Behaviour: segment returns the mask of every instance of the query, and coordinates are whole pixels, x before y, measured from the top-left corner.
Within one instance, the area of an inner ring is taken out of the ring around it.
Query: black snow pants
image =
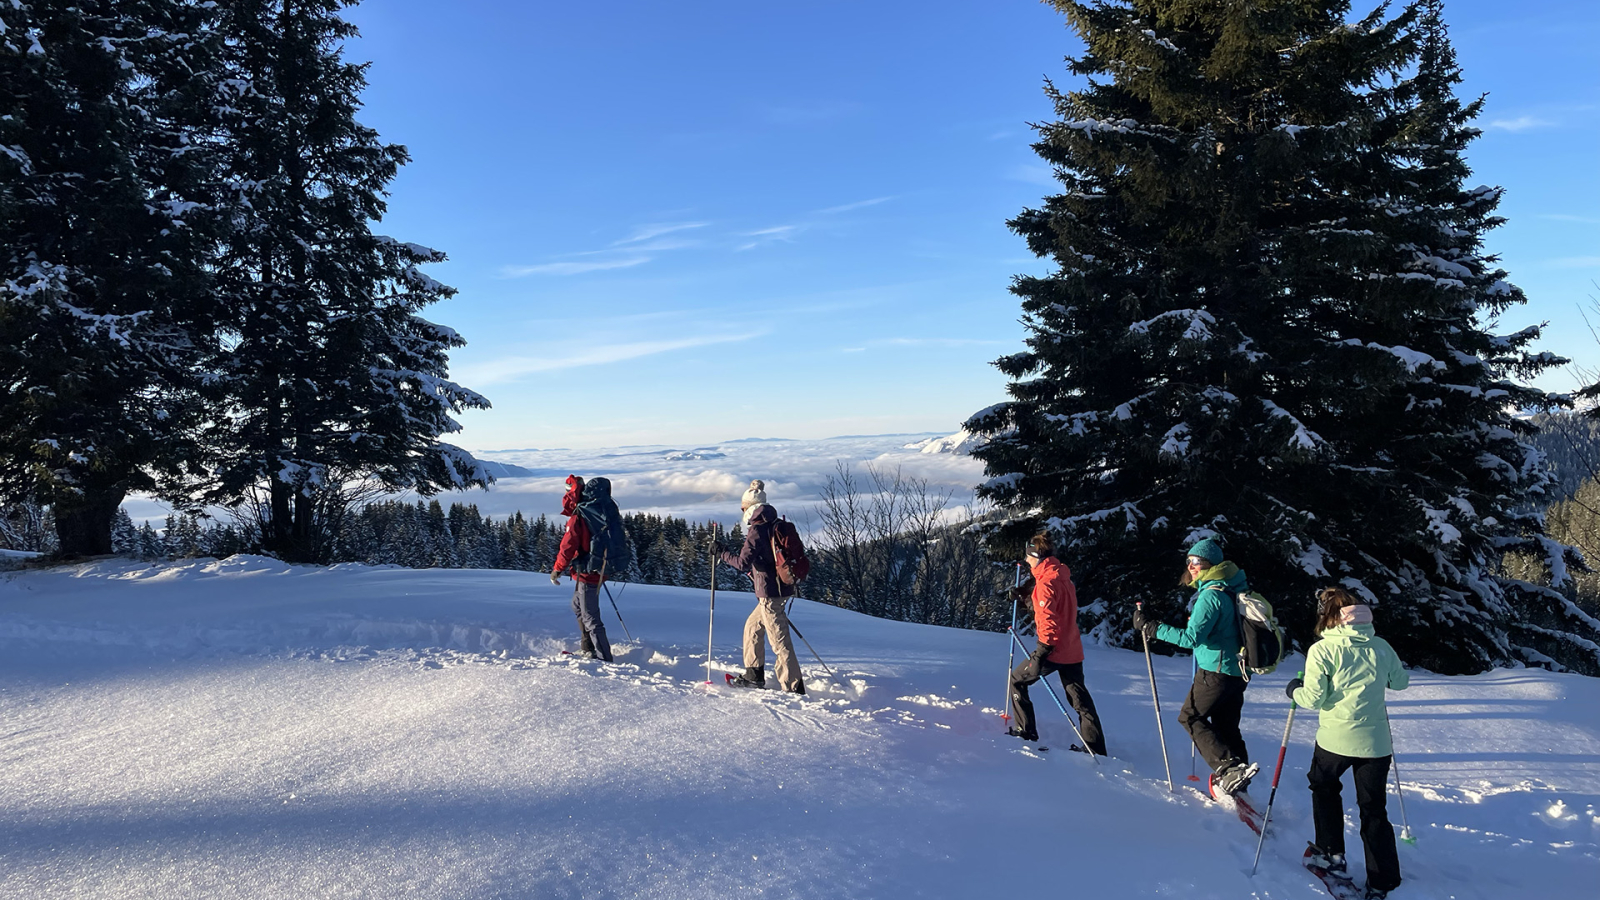
[[[1200,669],[1195,672],[1193,684],[1180,711],[1178,721],[1190,735],[1195,746],[1213,771],[1218,771],[1230,764],[1248,762],[1248,752],[1239,727],[1247,682],[1241,677]]]
[[[1370,758],[1350,757],[1330,752],[1318,745],[1315,749],[1308,778],[1312,795],[1316,845],[1327,853],[1343,853],[1345,848],[1341,777],[1347,769],[1352,769],[1360,820],[1360,832],[1364,847],[1368,887],[1391,891],[1401,883],[1395,834],[1386,814],[1386,787],[1392,757]]]
[[[575,580],[575,590],[572,606],[580,627],[581,636],[580,649],[586,654],[592,651],[601,659],[608,662],[613,661],[613,656],[604,625],[600,615],[599,598],[600,586]]]
[[[1012,705],[1016,730],[1028,740],[1037,740],[1037,726],[1033,706],[1029,697],[1028,687],[1052,673],[1058,673],[1068,702],[1080,717],[1079,730],[1089,749],[1097,755],[1106,756],[1104,739],[1093,698],[1085,684],[1082,663],[1059,664],[1046,661],[1036,662],[1030,658],[1014,669],[1010,678]]]

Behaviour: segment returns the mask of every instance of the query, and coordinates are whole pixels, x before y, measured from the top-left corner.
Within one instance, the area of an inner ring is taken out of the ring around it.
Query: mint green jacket
[[[1319,727],[1315,742],[1325,750],[1349,757],[1374,758],[1392,755],[1393,748],[1386,710],[1385,689],[1405,690],[1410,678],[1392,647],[1375,633],[1371,623],[1335,626],[1323,632],[1320,639],[1307,651],[1305,685],[1294,692],[1293,701],[1300,707],[1319,710]]]
[[[1187,625],[1182,630],[1164,623],[1158,626],[1156,638],[1193,651],[1196,666],[1201,669],[1242,678],[1238,655],[1241,646],[1235,596],[1249,589],[1244,572],[1231,562],[1223,562],[1201,573],[1196,581],[1197,594]]]

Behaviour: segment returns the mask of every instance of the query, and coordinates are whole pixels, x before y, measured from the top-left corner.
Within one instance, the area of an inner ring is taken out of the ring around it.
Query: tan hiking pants
[[[744,664],[747,668],[764,667],[765,648],[763,636],[772,642],[775,658],[774,675],[780,687],[793,692],[802,686],[802,676],[790,633],[790,625],[785,610],[786,598],[758,598],[758,602],[746,622],[744,632]]]

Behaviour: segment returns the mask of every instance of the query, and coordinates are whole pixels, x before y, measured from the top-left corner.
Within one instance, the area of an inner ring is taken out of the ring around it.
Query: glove
[[[1039,643],[1030,656],[1030,659],[1037,663],[1042,663],[1054,648],[1050,645]]]
[[[1304,682],[1303,678],[1297,677],[1288,682],[1286,686],[1285,692],[1291,701],[1296,690],[1304,686]]]
[[[550,576],[553,585],[560,585],[560,573],[553,571]]]
[[[1025,599],[1031,595],[1035,585],[1035,578],[1029,577],[1023,581],[1020,585],[1010,589],[1010,596],[1014,599]]]
[[[1141,609],[1136,609],[1133,619],[1133,626],[1136,631],[1142,633],[1147,640],[1156,640],[1160,623],[1144,615]]]

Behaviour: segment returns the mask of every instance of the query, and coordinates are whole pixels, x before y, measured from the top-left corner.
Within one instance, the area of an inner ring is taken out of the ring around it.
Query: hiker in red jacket
[[[1012,672],[1010,682],[1015,724],[1007,733],[1037,743],[1038,736],[1034,710],[1028,695],[1028,686],[1053,673],[1058,673],[1068,701],[1080,718],[1080,733],[1094,755],[1106,755],[1105,744],[1093,699],[1084,682],[1082,641],[1077,621],[1078,605],[1070,570],[1055,557],[1053,545],[1046,532],[1031,538],[1026,550],[1026,560],[1032,572],[1032,595],[1038,644],[1032,655]]]
[[[586,571],[592,536],[591,530],[577,508],[582,499],[583,479],[571,474],[566,480],[568,490],[563,498],[562,514],[568,517],[565,530],[551,574],[552,584],[559,584],[561,572],[570,568],[575,584],[572,606],[581,631],[580,655],[612,662],[613,657],[598,605],[601,577],[600,572]]]

